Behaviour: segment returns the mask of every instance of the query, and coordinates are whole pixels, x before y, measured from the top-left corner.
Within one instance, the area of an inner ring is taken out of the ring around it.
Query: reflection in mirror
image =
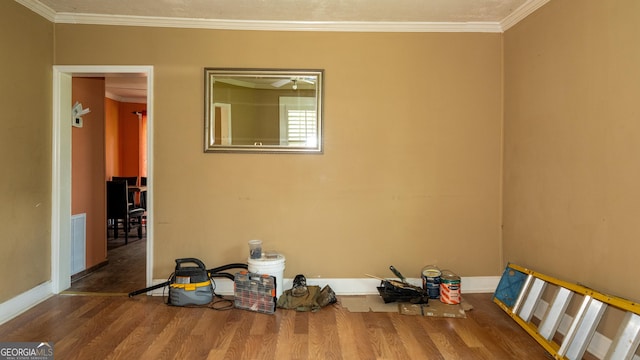
[[[322,153],[322,94],[323,70],[236,69],[216,68],[205,68],[205,152],[259,152]]]

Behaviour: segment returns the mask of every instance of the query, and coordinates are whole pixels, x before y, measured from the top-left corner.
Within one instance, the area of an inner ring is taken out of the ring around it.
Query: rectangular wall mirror
[[[323,89],[323,70],[238,69],[222,68],[205,68],[205,152],[272,152],[295,153],[322,153],[323,135],[322,99]]]

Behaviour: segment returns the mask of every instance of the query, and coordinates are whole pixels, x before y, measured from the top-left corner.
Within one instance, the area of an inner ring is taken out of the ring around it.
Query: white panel
[[[564,314],[573,294],[573,292],[565,288],[560,287],[557,292],[555,297],[552,303],[540,325],[538,331],[539,334],[549,341],[552,339]]]
[[[83,214],[71,215],[71,275],[75,274],[86,269],[86,213],[81,213]]]
[[[576,324],[575,330],[575,334],[571,334],[565,342],[567,343],[566,357],[571,360],[581,359],[595,332],[595,330],[607,306],[608,305],[604,303],[587,296],[584,301],[583,306],[587,306],[581,316],[576,316],[574,320]],[[564,341],[559,352],[561,354],[565,347]]]
[[[640,316],[628,311],[611,346],[606,357],[608,359],[632,359],[640,343]]]
[[[530,321],[539,300],[547,284],[546,282],[538,278],[536,278],[533,283],[529,292],[526,296],[526,298],[521,310],[518,312],[518,316],[526,322]]]
[[[522,305],[524,302],[526,294],[528,293],[532,283],[534,279],[533,275],[529,274],[526,279],[522,287],[514,305],[512,309],[512,312],[516,314],[520,312]]]
[[[70,73],[64,73],[59,66],[54,66],[53,73],[53,113],[52,136],[52,189],[51,252],[52,292],[58,293],[70,287],[71,270],[70,249],[70,243],[71,235],[70,231],[71,201],[71,137],[72,129],[70,125],[72,100],[71,96],[72,78]]]

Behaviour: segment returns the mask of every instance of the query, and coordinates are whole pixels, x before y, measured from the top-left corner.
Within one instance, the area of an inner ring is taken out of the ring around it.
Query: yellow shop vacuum
[[[247,264],[234,263],[207,270],[204,264],[201,260],[194,258],[181,258],[175,260],[176,264],[174,272],[170,275],[169,280],[163,283],[129,293],[129,297],[168,286],[169,295],[167,300],[167,304],[175,306],[190,306],[205,305],[211,303],[216,295],[214,277],[225,277],[234,280],[234,275],[222,272],[222,271],[235,268],[242,269],[247,269]]]

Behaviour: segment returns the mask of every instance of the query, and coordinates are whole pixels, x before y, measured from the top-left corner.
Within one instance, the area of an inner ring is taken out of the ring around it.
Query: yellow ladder
[[[632,359],[640,343],[640,305],[625,299],[604,294],[583,286],[563,281],[525,268],[514,264],[508,264],[492,299],[556,359],[578,360],[582,358],[608,305],[624,311],[624,318],[620,323],[616,334],[602,359]],[[579,307],[560,343],[554,340],[560,324],[572,299],[575,294],[583,295],[582,301],[578,300]],[[532,320],[544,294],[552,298],[540,319]]]

